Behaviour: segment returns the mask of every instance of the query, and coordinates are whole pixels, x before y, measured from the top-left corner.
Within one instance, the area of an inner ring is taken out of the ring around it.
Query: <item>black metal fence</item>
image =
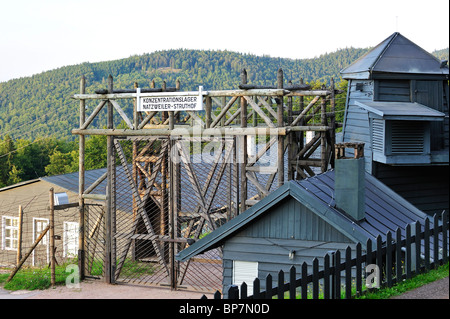
[[[384,236],[379,235],[374,243],[369,238],[363,251],[361,242],[356,245],[356,257],[352,258],[352,251],[350,247],[346,249],[344,255],[339,250],[324,257],[324,266],[319,271],[319,263],[317,258],[313,260],[312,274],[308,274],[308,266],[305,262],[301,266],[301,278],[296,278],[296,269],[293,265],[287,275],[281,270],[278,274],[277,282],[283,284],[273,287],[273,276],[269,273],[265,279],[265,291],[260,291],[261,281],[257,277],[253,283],[253,291],[247,291],[247,284],[243,282],[240,287],[234,285],[228,288],[228,299],[271,299],[275,296],[279,299],[285,299],[288,295],[288,299],[351,299],[375,288],[382,287],[391,287],[395,284],[421,273],[426,272],[448,262],[449,217],[447,211],[435,216],[432,223],[427,219],[423,226],[418,222],[411,225],[407,225],[404,232],[399,229],[393,235],[390,231]],[[214,295],[214,299],[221,299],[222,295],[218,290]],[[376,248],[371,249],[376,244]]]

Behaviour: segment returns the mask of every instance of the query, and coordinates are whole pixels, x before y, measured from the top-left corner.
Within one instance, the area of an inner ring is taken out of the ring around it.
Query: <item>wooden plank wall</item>
[[[364,80],[351,80],[349,83],[348,95],[347,97],[348,101],[347,105],[343,130],[343,142],[352,142],[365,143],[364,149],[365,159],[366,160],[365,167],[367,172],[371,173],[372,169],[372,153],[369,120],[369,116],[367,111],[356,105],[355,101],[372,101],[374,92],[374,81]],[[351,154],[347,154],[347,156],[351,156]]]
[[[448,198],[449,186],[448,178],[449,170],[449,166],[423,166],[419,168],[414,166],[391,166],[374,162],[374,174],[377,178],[415,206],[429,215],[437,213],[441,213],[444,209],[449,211],[449,196]]]

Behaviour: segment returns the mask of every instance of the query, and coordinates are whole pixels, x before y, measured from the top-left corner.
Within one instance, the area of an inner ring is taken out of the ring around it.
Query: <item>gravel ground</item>
[[[449,299],[449,277],[446,277],[410,291],[406,292],[401,295],[390,298],[392,299]]]
[[[0,299],[200,299],[204,293],[185,291],[172,291],[166,288],[146,287],[131,285],[111,285],[95,280],[86,280],[80,283],[80,288],[68,288],[65,286],[59,286],[45,290],[37,291],[26,291],[24,290],[11,292],[0,288]],[[212,295],[206,294],[211,299]]]
[[[53,289],[49,289],[40,291],[18,291],[12,292],[4,290],[0,288],[0,299],[200,299],[203,293],[186,291],[170,291],[169,289],[126,285],[110,285],[100,281],[86,280],[81,283],[79,288],[68,288],[65,286],[59,286]],[[394,297],[391,299],[449,299],[449,277],[447,277],[407,292],[399,296]],[[208,298],[212,298],[212,295],[207,295]]]

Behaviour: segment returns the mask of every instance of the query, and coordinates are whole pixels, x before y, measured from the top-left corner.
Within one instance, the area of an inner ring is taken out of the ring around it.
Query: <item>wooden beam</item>
[[[269,127],[275,127],[275,126],[268,116],[265,113],[253,100],[251,97],[249,97],[245,96],[244,99],[250,104],[253,109],[264,121]]]
[[[104,106],[107,102],[107,100],[102,100],[94,110],[85,122],[81,125],[80,129],[85,129],[90,125],[93,120]]]
[[[308,105],[300,114],[291,124],[291,126],[295,126],[306,114],[314,105],[320,98],[320,96],[316,96]]]
[[[131,121],[122,109],[118,103],[114,100],[110,100],[113,106],[120,115],[122,118],[126,123],[130,129],[134,129],[133,123]]]
[[[230,99],[230,100],[222,109],[220,113],[216,118],[211,124],[211,127],[215,127],[220,120],[225,116],[228,111],[239,97],[235,96]]]
[[[7,279],[6,282],[8,282],[12,280],[12,279],[24,263],[31,254],[36,247],[42,239],[46,234],[50,228],[50,224],[47,225],[47,226],[42,232],[39,237],[38,237],[30,248],[24,256],[20,261],[16,267]]]
[[[166,129],[147,129],[139,130],[117,129],[87,129],[83,130],[77,129],[72,129],[72,134],[81,135],[96,135],[119,136],[182,136],[186,135],[193,136],[222,135],[222,136],[245,135],[273,135],[282,136],[286,135],[289,129],[294,130],[326,130],[322,127],[310,127],[311,129],[292,128],[280,127],[248,127],[244,128],[234,127],[218,127],[207,129],[191,127],[192,128],[175,128],[174,130]]]

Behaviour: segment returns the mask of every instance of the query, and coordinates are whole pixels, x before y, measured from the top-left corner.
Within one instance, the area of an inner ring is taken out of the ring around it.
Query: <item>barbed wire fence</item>
[[[51,267],[52,256],[54,256],[54,264],[58,269],[57,273],[65,272],[67,265],[77,263],[79,224],[79,211],[75,204],[70,204],[66,193],[55,193],[53,188],[38,188],[39,190],[33,194],[26,194],[22,191],[19,195],[4,194],[0,199],[0,273],[9,273],[8,282],[18,273],[31,271],[33,275],[31,281],[40,282],[44,280],[55,283],[55,267]],[[51,205],[55,208],[52,216]],[[49,196],[54,196],[52,204]]]

